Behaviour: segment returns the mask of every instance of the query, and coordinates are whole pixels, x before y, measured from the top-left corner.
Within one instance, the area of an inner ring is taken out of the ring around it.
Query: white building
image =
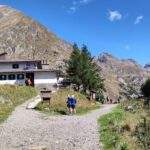
[[[6,55],[6,53],[2,53],[4,54],[0,54],[0,85],[9,84],[13,85],[14,84],[25,85],[25,80],[30,78],[33,84],[33,85],[48,84],[57,84],[58,80],[58,75],[59,75],[57,70],[52,70],[48,69],[48,64],[44,64],[43,66],[40,60],[9,60],[5,59],[4,55]]]

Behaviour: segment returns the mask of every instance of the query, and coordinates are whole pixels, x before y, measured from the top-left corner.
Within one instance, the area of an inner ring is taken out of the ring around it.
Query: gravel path
[[[28,150],[34,147],[44,147],[50,150],[100,150],[103,148],[99,142],[99,138],[98,127],[97,121],[98,117],[111,111],[116,105],[104,105],[104,107],[98,110],[96,110],[89,114],[82,116],[60,116],[54,117],[46,115],[37,111],[24,109],[28,103],[24,103],[24,104],[16,108],[12,114],[7,120],[7,121],[0,125],[0,150]]]

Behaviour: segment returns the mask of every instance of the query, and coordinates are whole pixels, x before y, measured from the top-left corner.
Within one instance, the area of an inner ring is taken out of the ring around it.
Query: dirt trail
[[[102,147],[99,141],[99,137],[97,119],[102,115],[110,112],[116,105],[104,105],[104,107],[98,110],[96,110],[89,114],[82,116],[58,116],[56,117],[52,116],[48,116],[42,113],[40,113],[34,110],[28,110],[24,107],[26,107],[27,103],[24,104],[16,108],[12,114],[7,120],[7,121],[0,125],[0,150],[25,150],[29,149],[33,147],[44,147],[49,150],[101,150]]]

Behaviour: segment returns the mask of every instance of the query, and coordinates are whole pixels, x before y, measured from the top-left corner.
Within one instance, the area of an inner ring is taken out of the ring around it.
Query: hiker
[[[33,86],[31,79],[29,77],[28,82],[28,86]]]
[[[111,105],[113,101],[111,98],[110,101]]]
[[[26,78],[25,81],[26,86],[28,86],[28,78]]]
[[[71,108],[73,113],[76,113],[76,107],[77,101],[75,97],[73,96],[75,95],[72,95],[71,100]]]
[[[117,100],[119,104],[121,101],[119,96]]]
[[[71,97],[72,96],[68,95],[67,102],[68,114],[72,113],[71,102]]]
[[[107,103],[109,103],[109,97],[107,95]]]

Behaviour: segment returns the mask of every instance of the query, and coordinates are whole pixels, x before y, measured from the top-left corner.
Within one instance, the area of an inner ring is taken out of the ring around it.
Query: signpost
[[[48,89],[44,88],[40,91],[40,95],[42,100],[42,105],[44,103],[48,103],[49,110],[50,110],[50,106],[51,94],[52,91],[50,90],[46,90]]]

